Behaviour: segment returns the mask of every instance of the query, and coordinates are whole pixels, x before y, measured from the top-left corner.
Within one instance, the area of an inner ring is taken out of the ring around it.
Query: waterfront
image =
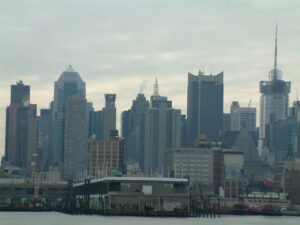
[[[212,218],[161,218],[139,217],[109,216],[99,216],[95,215],[91,216],[81,215],[74,216],[55,212],[0,212],[0,225],[83,225],[81,224],[90,225],[128,225],[126,224],[135,225],[149,225],[158,224],[162,225],[166,224],[179,225],[208,225],[212,224],[229,225],[235,224],[242,225],[280,225],[284,224],[293,225],[299,225],[300,217],[270,216],[223,216],[220,218],[210,219]]]

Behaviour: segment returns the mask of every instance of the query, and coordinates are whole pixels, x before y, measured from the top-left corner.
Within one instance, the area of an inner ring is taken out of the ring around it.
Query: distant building
[[[132,105],[130,109],[122,113],[122,135],[125,139],[126,151],[126,160],[132,160],[139,163],[140,167],[144,169],[145,145],[145,117],[146,113],[149,109],[149,102],[145,98],[144,94],[139,93],[136,98],[132,103]]]
[[[109,140],[101,141],[89,141],[89,156],[90,160],[89,167],[90,170],[93,175],[103,176],[112,175],[121,175],[124,171],[125,164],[124,163],[125,152],[124,151],[125,147],[124,143],[124,139],[119,137],[113,130],[111,136]]]
[[[168,100],[167,97],[160,96],[158,93],[158,85],[156,80],[154,87],[154,93],[151,97],[150,107],[145,116],[145,147],[144,166],[144,170],[150,174],[160,174],[163,168],[164,156],[164,150],[168,148],[173,147],[180,146],[181,136],[181,111],[177,109],[172,109],[172,101]]]
[[[36,114],[37,106],[34,104],[30,104],[30,87],[26,85],[21,81],[14,85],[11,86],[11,101],[10,105],[6,108],[6,126],[5,149],[5,160],[10,163],[18,167],[26,169],[29,173],[31,170],[31,166],[34,158],[37,152],[37,121]]]
[[[51,109],[41,109],[40,111],[40,115],[38,118],[38,145],[41,163],[40,161],[40,169],[43,171],[48,171],[50,163],[51,163],[52,151],[52,145],[51,147],[52,141],[52,113]]]
[[[281,120],[285,120],[288,114],[289,96],[290,91],[291,87],[291,82],[286,82],[281,79],[282,74],[277,65],[277,28],[276,26],[275,49],[275,53],[274,68],[269,74],[269,81],[260,81],[260,91],[261,95],[260,100],[260,118],[259,141],[259,152],[261,156],[264,151],[268,151],[270,147],[268,144],[269,140],[268,141],[269,136],[267,127],[270,123]]]
[[[224,161],[221,146],[217,145],[212,145],[206,140],[205,135],[199,135],[198,143],[195,143],[195,147],[176,147],[170,148],[165,150],[164,163],[164,172],[165,176],[174,177],[187,177],[192,184],[198,183],[206,192],[209,191],[214,193],[218,193],[218,189],[223,186],[224,176]]]
[[[65,126],[64,133],[65,131],[64,142],[64,177],[70,179],[68,178],[73,178],[79,173],[84,171],[88,169],[88,113],[87,102],[84,96],[80,95],[72,95],[67,98],[65,102]]]
[[[256,108],[246,107],[240,107],[239,103],[237,101],[233,101],[231,107],[231,131],[239,131],[243,128],[244,128],[250,132],[255,132],[256,128]]]
[[[296,156],[297,154],[298,136],[298,124],[296,119],[292,118],[286,118],[288,119],[272,122],[270,126],[270,149],[273,154],[276,161],[280,161],[285,159],[289,156]]]
[[[105,94],[105,106],[102,111],[103,123],[103,140],[109,140],[111,132],[111,131],[116,129],[116,109],[115,104],[116,94]]]
[[[224,166],[225,170],[224,177],[224,197],[232,198],[241,197],[243,193],[243,182],[244,156],[243,152],[235,150],[223,150],[224,160]]]
[[[188,139],[187,130],[187,122],[186,115],[181,115],[181,146],[188,146],[187,137]]]
[[[102,111],[94,111],[94,109],[91,109],[89,112],[89,139],[94,140],[102,140],[103,138],[103,126]]]
[[[189,207],[189,200],[190,198],[188,190],[189,184],[188,179],[184,178],[174,178],[152,177],[101,177],[103,178],[94,179],[89,182],[89,184],[81,182],[74,184],[74,188],[76,195],[76,208],[88,208],[96,210],[112,210],[117,212],[127,210],[131,212],[138,213],[141,215],[148,215],[143,213],[156,212],[162,212],[178,210],[187,210]],[[83,190],[89,190],[90,201],[86,201],[85,197],[87,193]],[[86,189],[87,184],[90,188]]]
[[[283,163],[283,167],[282,182],[283,192],[284,192],[288,194],[291,200],[292,204],[296,204],[299,205],[300,203],[300,158],[287,158]]]
[[[231,120],[231,130],[234,131],[239,131],[240,129],[240,106],[238,102],[237,101],[233,101],[230,108]]]
[[[13,104],[21,104],[25,105],[29,103],[30,101],[30,86],[28,85],[24,85],[23,81],[18,81],[16,85],[11,85],[11,99],[10,103]]]
[[[223,123],[223,105],[224,93],[223,76],[223,72],[216,75],[204,75],[200,70],[198,75],[188,74],[188,82],[187,105],[187,121],[188,143],[191,147],[199,134],[206,134],[209,141],[217,141],[221,140]]]
[[[227,131],[231,131],[231,114],[229,113],[224,113],[223,116],[223,133],[224,135]]]
[[[298,119],[299,115],[300,116],[299,112],[300,114],[300,101],[294,101],[293,104],[293,106],[289,108],[289,117],[300,120],[300,118]]]
[[[255,132],[256,130],[256,108],[246,107],[241,107],[240,110],[240,129],[244,128],[250,132]]]
[[[237,150],[243,153],[244,161],[244,170],[243,174],[245,179],[252,180],[262,180],[264,177],[264,172],[259,156],[257,148],[254,141],[253,137],[250,132],[249,133],[246,129],[242,129],[237,136],[237,137],[232,147],[232,148]]]
[[[116,129],[116,109],[115,104],[116,94],[105,94],[105,107],[100,111],[93,111],[95,110],[91,107],[87,107],[89,108],[89,138],[92,140],[109,140],[111,131]]]
[[[54,90],[53,113],[53,123],[52,146],[52,160],[51,165],[61,165],[64,161],[64,157],[65,137],[65,110],[66,100],[71,96],[75,95],[79,95],[85,97],[86,93],[86,87],[85,83],[81,78],[78,72],[75,72],[70,65],[65,72],[64,70],[58,80],[54,84]]]

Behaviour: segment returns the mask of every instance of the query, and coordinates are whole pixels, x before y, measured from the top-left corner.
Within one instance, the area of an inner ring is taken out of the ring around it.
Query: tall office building
[[[231,120],[231,130],[234,131],[239,131],[241,127],[240,126],[240,107],[239,102],[235,101],[233,101],[230,108]]]
[[[231,114],[229,113],[224,113],[223,116],[223,134],[224,134],[229,131],[231,131]]]
[[[40,115],[38,118],[38,146],[40,157],[40,167],[42,171],[48,171],[51,160],[51,153],[52,149],[51,147],[52,141],[51,143],[52,129],[52,109],[41,109],[40,111]]]
[[[78,72],[75,72],[70,65],[65,72],[64,70],[61,75],[54,85],[54,90],[53,113],[53,132],[52,139],[53,137],[52,149],[53,147],[52,156],[52,164],[62,164],[64,161],[64,150],[65,142],[64,144],[65,134],[65,104],[68,97],[75,95],[80,95],[85,97],[86,93],[85,82],[81,78]]]
[[[145,97],[143,93],[139,93],[136,98],[132,103],[131,109],[123,112],[122,115],[122,135],[125,139],[126,151],[126,160],[132,160],[139,163],[140,167],[143,168],[144,164],[145,130],[145,115],[149,108],[149,103]]]
[[[102,110],[102,122],[103,130],[102,128],[103,134],[102,140],[109,140],[110,138],[111,131],[116,129],[116,108],[115,106],[116,94],[105,94],[105,106]]]
[[[187,104],[187,119],[188,139],[188,143],[191,147],[199,134],[206,134],[209,141],[221,140],[223,121],[223,99],[224,95],[223,78],[223,72],[216,75],[204,75],[200,70],[198,75],[188,74],[188,81]]]
[[[239,131],[243,128],[250,132],[254,132],[256,129],[256,108],[250,107],[240,107],[239,103],[237,101],[233,101],[231,105],[231,111],[230,109],[231,119],[231,131]]]
[[[11,85],[11,104],[26,104],[26,102],[30,102],[30,86],[28,85],[24,85],[23,81],[18,81],[16,85]]]
[[[172,109],[172,101],[168,100],[167,97],[160,96],[158,92],[158,85],[157,80],[154,86],[154,93],[151,97],[150,107],[145,116],[145,153],[144,170],[151,174],[158,174],[162,172],[163,162],[164,150],[168,148],[180,146],[181,138],[181,111],[177,109]]]
[[[288,114],[289,96],[290,91],[291,87],[291,82],[287,82],[281,79],[282,74],[277,65],[277,27],[276,25],[275,40],[275,51],[274,68],[270,71],[269,76],[269,81],[260,81],[260,91],[261,95],[260,100],[260,118],[259,141],[259,152],[261,156],[265,149],[271,147],[267,145],[269,142],[268,138],[270,134],[268,134],[269,127],[272,122],[286,119]]]
[[[37,145],[37,130],[36,111],[37,106],[34,104],[30,104],[30,87],[26,85],[21,81],[15,85],[11,85],[11,101],[10,105],[6,108],[6,128],[5,151],[5,160],[12,164],[21,168],[25,168],[29,172],[30,172],[32,160],[37,151],[36,147]]]
[[[106,94],[104,95],[105,99],[105,105],[102,110],[96,111],[94,109],[90,104],[88,104],[89,118],[89,139],[92,140],[98,141],[109,140],[110,136],[110,132],[116,129],[116,109],[115,104],[116,94]]]
[[[88,155],[88,111],[87,102],[85,97],[81,95],[72,95],[67,98],[65,102],[65,119],[64,152],[64,176],[67,178],[74,178],[76,174],[82,172],[88,168],[88,162],[89,164]]]

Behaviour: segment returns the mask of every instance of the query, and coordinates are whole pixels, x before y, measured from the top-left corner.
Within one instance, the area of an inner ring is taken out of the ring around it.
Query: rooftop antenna
[[[66,70],[68,72],[75,72],[71,65],[70,64]]]
[[[274,62],[274,70],[273,68],[271,75],[272,73],[272,78],[273,80],[280,79],[280,74],[279,74],[280,72],[277,67],[277,59],[278,49],[277,44],[278,36],[277,38],[278,34],[278,26],[276,22],[275,35],[275,47]]]
[[[154,96],[159,96],[159,87],[157,77],[154,84],[153,93]]]

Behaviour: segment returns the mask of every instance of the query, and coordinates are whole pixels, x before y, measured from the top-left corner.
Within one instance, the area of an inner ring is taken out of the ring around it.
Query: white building
[[[231,115],[231,130],[234,131],[239,131],[243,128],[250,132],[254,132],[256,129],[256,108],[248,107],[240,107],[239,103],[237,101],[233,101],[231,105],[230,113]]]
[[[270,71],[269,76],[269,81],[260,81],[260,91],[261,95],[260,100],[260,115],[259,152],[261,156],[266,146],[267,131],[266,127],[273,121],[283,120],[287,118],[288,112],[289,99],[289,95],[291,87],[291,82],[286,82],[281,79],[281,72],[277,66],[277,26],[276,28],[275,51],[274,69]]]

